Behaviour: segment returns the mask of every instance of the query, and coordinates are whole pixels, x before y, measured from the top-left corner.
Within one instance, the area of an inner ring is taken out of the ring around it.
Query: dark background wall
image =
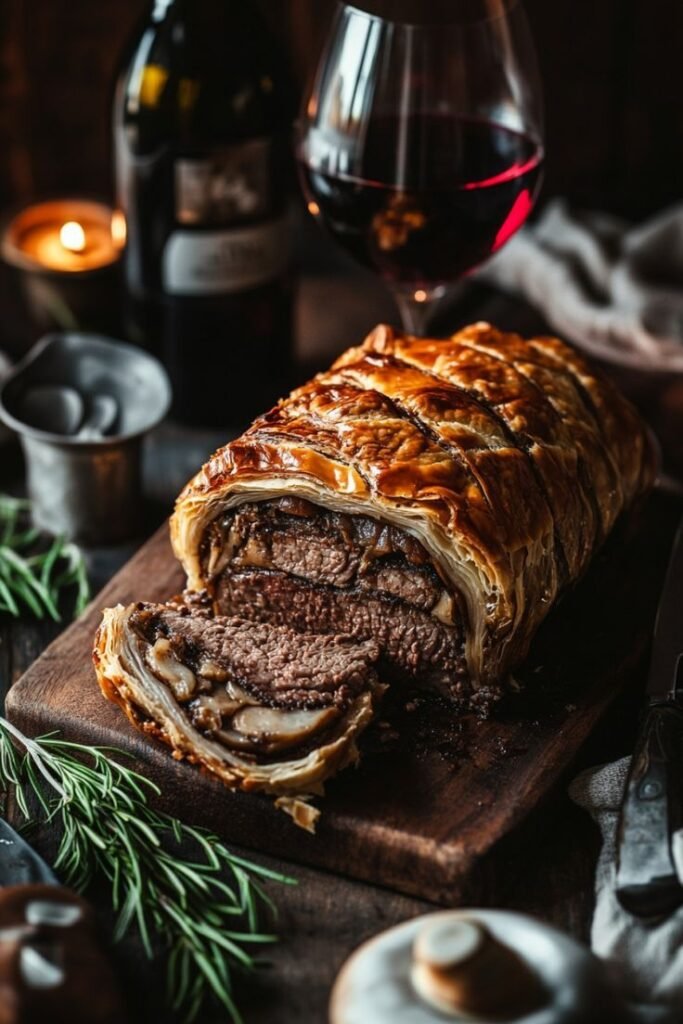
[[[563,192],[582,204],[598,205],[639,217],[679,198],[683,192],[683,4],[678,0],[525,0],[537,45],[546,94],[548,159],[545,195]],[[107,194],[109,187],[108,107],[114,72],[124,44],[145,6],[144,0],[0,0],[0,203],[48,192],[75,191]],[[330,0],[262,0],[262,5],[288,44],[301,80],[316,53],[320,31],[332,6]]]

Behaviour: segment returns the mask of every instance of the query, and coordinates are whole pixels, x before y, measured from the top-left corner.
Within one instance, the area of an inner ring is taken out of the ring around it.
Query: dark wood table
[[[272,887],[280,912],[276,926],[282,941],[268,950],[268,964],[254,977],[238,981],[237,997],[248,1024],[289,1024],[324,1021],[330,988],[340,964],[361,941],[390,925],[430,909],[427,903],[318,871],[257,858],[296,877],[297,887]],[[593,903],[593,871],[598,848],[597,829],[560,788],[504,846],[486,883],[486,903],[534,913],[581,939],[587,939]],[[302,376],[312,368],[325,364],[332,354],[360,338],[379,319],[396,319],[389,299],[371,277],[357,271],[342,278],[323,275],[304,280],[299,311]],[[227,436],[187,430],[167,423],[149,439],[145,465],[145,484],[149,533],[166,516],[181,485]],[[56,624],[0,617],[0,693],[1,697],[60,630]],[[530,331],[538,327],[533,312],[501,296],[471,288],[436,324],[439,329],[484,317],[504,327]],[[637,679],[633,689],[627,689],[585,749],[575,770],[628,753],[633,739],[638,704]],[[159,981],[133,945],[114,951],[131,998],[131,1019],[164,1021],[159,1005]],[[142,535],[124,547],[88,552],[93,587],[98,590],[144,539]],[[21,489],[22,466],[17,447],[0,447],[0,489]],[[48,855],[55,837],[42,831],[33,842]],[[95,900],[106,921],[105,901]]]

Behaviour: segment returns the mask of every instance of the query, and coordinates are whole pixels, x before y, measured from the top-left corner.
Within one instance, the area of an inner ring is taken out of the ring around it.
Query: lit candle
[[[13,215],[2,232],[1,249],[4,261],[17,278],[18,288],[29,323],[25,345],[39,334],[47,330],[83,329],[115,334],[119,332],[121,321],[120,259],[126,236],[126,225],[122,214],[99,202],[83,199],[57,199],[28,205]]]
[[[32,266],[59,272],[72,273],[92,271],[117,262],[120,256],[122,235],[120,221],[111,210],[103,204],[84,200],[56,200],[27,206],[11,220],[3,236],[3,254],[6,260],[16,266]]]

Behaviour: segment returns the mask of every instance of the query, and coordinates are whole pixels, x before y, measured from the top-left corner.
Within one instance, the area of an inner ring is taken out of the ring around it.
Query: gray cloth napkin
[[[601,830],[603,842],[596,870],[596,905],[591,932],[591,944],[594,952],[606,961],[612,977],[624,995],[640,1005],[638,1014],[642,1020],[683,1021],[683,907],[667,918],[645,922],[631,916],[620,907],[615,894],[616,831],[620,804],[631,758],[624,759],[585,771],[572,782],[569,793],[574,802],[589,812]],[[674,849],[677,871],[683,881],[683,831],[676,834]]]
[[[553,330],[597,358],[639,370],[683,372],[683,206],[673,207],[642,226],[633,228],[624,222],[604,214],[571,212],[561,199],[550,202],[537,222],[522,229],[477,275],[479,279],[523,297],[541,311]]]

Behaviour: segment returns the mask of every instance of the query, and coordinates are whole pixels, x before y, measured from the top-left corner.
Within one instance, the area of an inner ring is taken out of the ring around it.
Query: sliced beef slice
[[[241,571],[225,571],[216,582],[216,601],[220,612],[273,624],[285,624],[304,633],[347,634],[359,640],[373,640],[382,651],[380,675],[384,681],[405,681],[414,677],[459,699],[466,694],[466,670],[462,649],[462,637],[458,627],[445,624],[426,612],[389,595],[369,592],[360,588],[351,589],[317,585],[278,571],[259,569],[246,569]]]
[[[323,509],[299,498],[283,498],[265,502],[244,504],[209,527],[204,546],[205,565],[210,576],[216,577],[227,568],[238,570],[248,568],[273,569],[316,583],[340,587],[352,587],[389,594],[426,611],[431,611],[443,601],[444,587],[420,543],[399,529],[366,516],[352,516]]]
[[[139,605],[131,617],[131,626],[151,646],[161,639],[168,641],[168,649],[175,659],[205,681],[222,682],[231,679],[268,706],[287,708],[345,707],[374,677],[374,668],[379,656],[379,646],[372,640],[359,641],[347,636],[310,634],[303,636],[291,628],[236,617],[212,616],[193,594],[188,600],[161,605]]]

